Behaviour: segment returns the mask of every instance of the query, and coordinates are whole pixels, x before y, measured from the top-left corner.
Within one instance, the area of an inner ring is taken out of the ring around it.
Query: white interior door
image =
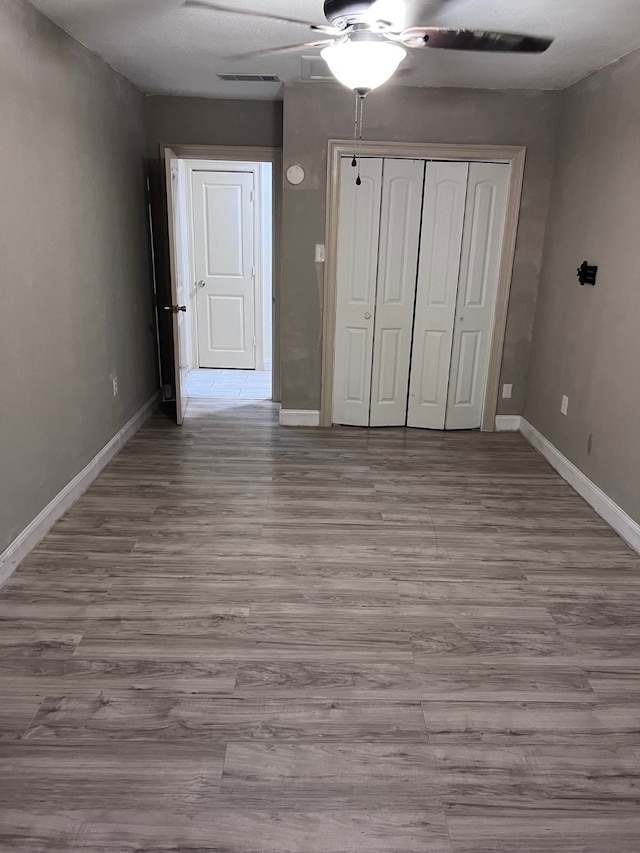
[[[355,185],[355,172],[348,158],[342,158],[340,195],[338,219],[336,331],[333,400],[333,422],[340,424],[363,426],[369,425],[374,321],[378,261],[383,159],[363,159],[361,165],[361,187]]]
[[[455,326],[452,351],[451,372],[446,419],[446,429],[475,429],[481,426],[486,386],[490,345],[493,327],[503,241],[510,169],[508,164],[472,163],[470,167]]]
[[[182,425],[188,400],[186,392],[186,377],[190,368],[187,312],[188,308],[188,279],[185,271],[184,258],[188,257],[187,250],[184,217],[185,210],[184,185],[180,180],[181,174],[181,162],[170,149],[165,149],[165,162],[170,264],[171,292],[171,305],[163,307],[173,315],[173,353],[175,374],[176,418],[178,425]]]
[[[192,177],[194,260],[198,284],[197,305],[199,366],[207,368],[229,368],[256,369],[255,282],[256,278],[255,189],[253,172],[194,171]]]
[[[377,289],[374,332],[372,383],[369,422],[371,426],[404,426],[406,422],[410,358],[416,286],[425,162],[416,160],[384,159]]]
[[[426,171],[420,253],[407,424],[411,427],[444,429],[445,425],[450,366],[465,210],[469,164],[458,162],[428,162]]]

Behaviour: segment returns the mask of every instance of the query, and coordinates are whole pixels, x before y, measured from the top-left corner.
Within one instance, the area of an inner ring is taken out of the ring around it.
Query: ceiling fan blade
[[[254,11],[234,8],[205,0],[185,0],[182,7],[200,9],[226,13],[247,17],[257,18],[304,25],[315,29],[316,25],[309,21],[295,18],[288,17],[260,11]]]
[[[348,27],[343,30],[327,25],[310,25],[312,30],[320,33],[329,35],[342,37],[344,36],[353,30],[353,27]]]
[[[433,48],[465,51],[543,53],[552,43],[554,39],[527,35],[477,30],[431,27],[413,27],[402,32],[398,38],[401,43],[410,48]]]
[[[272,48],[225,57],[229,60],[243,60],[268,56],[286,53],[308,48],[315,48],[327,46],[336,42],[332,39],[329,39],[320,41]]]

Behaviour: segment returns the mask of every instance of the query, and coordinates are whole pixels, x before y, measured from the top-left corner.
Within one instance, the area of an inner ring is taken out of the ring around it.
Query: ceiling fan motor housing
[[[325,0],[324,7],[324,12],[327,19],[331,25],[342,30],[354,24],[363,23],[364,17],[372,4],[372,0]]]

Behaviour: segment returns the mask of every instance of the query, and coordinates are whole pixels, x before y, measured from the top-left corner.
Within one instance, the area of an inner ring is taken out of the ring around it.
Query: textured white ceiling
[[[307,41],[311,35],[302,25],[244,19],[233,15],[182,8],[180,0],[30,0],[42,12],[146,92],[220,97],[279,98],[282,87],[271,84],[223,83],[216,78],[218,72],[248,72],[277,74],[283,81],[302,80],[302,56],[319,52],[308,49],[297,54],[240,61],[225,58],[236,53]],[[556,41],[543,56],[473,54],[432,50],[412,51],[406,64],[410,67],[393,85],[442,86],[452,87],[557,89],[566,87],[595,70],[640,47],[640,0],[421,0],[410,0],[409,24],[449,25],[556,36]],[[323,24],[322,0],[226,0],[227,5],[300,17]]]

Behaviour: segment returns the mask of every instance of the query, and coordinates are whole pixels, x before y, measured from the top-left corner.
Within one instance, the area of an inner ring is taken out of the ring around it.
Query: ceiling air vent
[[[267,74],[234,73],[233,73],[220,73],[216,75],[220,80],[225,81],[256,83],[262,82],[267,83],[277,83],[281,82],[279,77],[277,75]]]

